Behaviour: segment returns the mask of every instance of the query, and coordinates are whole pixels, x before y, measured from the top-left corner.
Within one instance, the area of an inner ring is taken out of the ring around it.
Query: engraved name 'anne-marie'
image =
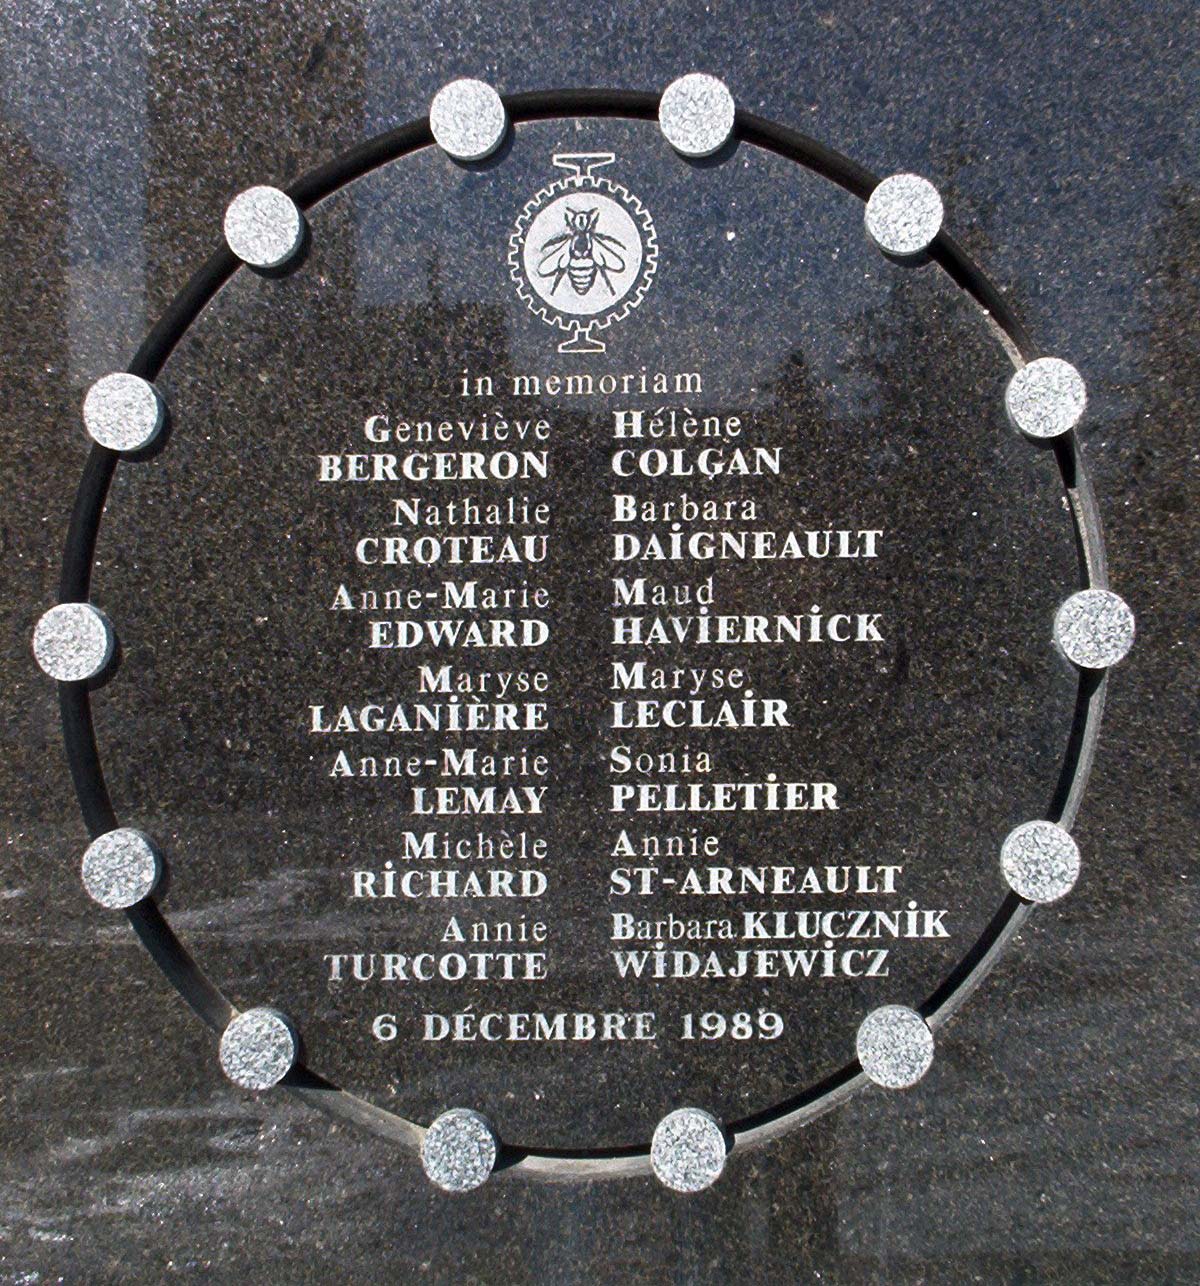
[[[758,482],[785,476],[785,449],[759,439],[752,417],[689,409],[704,393],[700,372],[642,372],[495,377],[464,372],[456,389],[465,413],[443,420],[378,408],[364,418],[352,448],[316,456],[317,487],[369,486],[374,520],[345,553],[357,573],[330,587],[323,607],[344,617],[365,653],[395,656],[395,683],[388,692],[332,691],[308,706],[306,721],[320,771],[352,790],[357,781],[391,779],[410,821],[385,861],[345,871],[344,896],[356,902],[441,905],[447,910],[436,931],[396,921],[396,950],[328,953],[321,966],[334,985],[540,983],[554,975],[556,939],[550,905],[560,854],[547,834],[558,792],[578,789],[528,740],[568,728],[578,717],[549,667],[535,662],[571,611],[548,575],[557,537],[550,491],[556,456],[553,420],[504,408],[531,397],[630,399],[606,411],[608,503],[607,636],[594,641],[609,699],[598,745],[610,778],[603,807],[614,829],[594,858],[616,979],[825,979],[886,976],[894,943],[950,936],[945,911],[905,900],[903,864],[802,866],[781,855],[760,864],[729,862],[705,820],[723,814],[832,813],[848,806],[834,781],[801,779],[784,770],[793,715],[786,697],[755,690],[756,649],[872,649],[889,637],[884,612],[851,601],[772,603],[770,611],[727,608],[730,569],[762,562],[870,562],[887,554],[883,529],[790,526],[769,510]],[[778,1039],[786,1023],[776,1011],[603,1010],[482,1009],[473,1001],[456,1012],[380,1011],[367,1020],[375,1040],[530,1041]],[[581,212],[545,249],[540,264],[562,290],[599,289],[613,247]],[[721,751],[704,734],[728,730],[778,736],[780,769],[750,779],[723,771]],[[759,907],[726,914],[724,899],[760,898]]]

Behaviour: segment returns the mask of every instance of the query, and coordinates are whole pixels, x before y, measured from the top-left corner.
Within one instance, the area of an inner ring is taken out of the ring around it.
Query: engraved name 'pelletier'
[[[826,782],[780,782],[773,779],[765,781],[713,782],[699,783],[668,782],[612,785],[610,812],[621,813],[629,811],[644,812],[823,811],[838,809],[836,784]]]

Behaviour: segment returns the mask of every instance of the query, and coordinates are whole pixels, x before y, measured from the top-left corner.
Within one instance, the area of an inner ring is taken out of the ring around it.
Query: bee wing
[[[609,271],[619,272],[625,269],[625,259],[606,243],[610,243],[619,249],[623,249],[622,244],[614,238],[609,237],[603,234],[593,234],[593,257],[598,264]]]
[[[542,276],[550,276],[565,270],[570,253],[570,246],[571,234],[567,233],[551,239],[543,245],[541,256],[538,263],[538,273]]]
[[[554,246],[547,241],[547,246],[541,247],[543,254],[538,261],[538,276],[553,276],[555,282],[550,289],[550,294],[555,293],[567,274],[568,261],[571,257],[571,238],[569,234],[564,237],[557,237],[560,246]]]

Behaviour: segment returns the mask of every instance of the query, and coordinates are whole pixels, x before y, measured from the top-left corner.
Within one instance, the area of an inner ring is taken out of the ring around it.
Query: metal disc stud
[[[672,147],[683,156],[697,159],[709,156],[720,150],[732,134],[736,112],[734,98],[724,82],[708,74],[692,73],[674,80],[662,94],[659,107],[659,121],[662,132]]]
[[[291,1023],[283,1014],[271,1008],[257,1007],[237,1014],[227,1026],[220,1039],[219,1056],[222,1071],[235,1084],[246,1089],[258,1091],[269,1089],[280,1082],[294,1066],[298,1053],[298,1041]]]
[[[1008,417],[1013,426],[1031,438],[1043,440],[1056,437],[1075,428],[1083,416],[1087,399],[1085,383],[1078,370],[1068,362],[1054,357],[1043,357],[1031,361],[1014,373],[1006,387],[1005,406]]]
[[[116,372],[104,376],[91,385],[84,399],[82,414],[84,425],[91,438],[102,446],[115,451],[132,452],[145,448],[159,435],[165,422],[165,403],[153,384],[135,375],[124,372]]]
[[[1086,669],[1104,669],[1121,661],[1131,649],[1135,635],[1135,621],[1132,611],[1121,597],[1108,590],[1090,589],[1075,593],[1061,604],[1054,618],[1053,634],[1056,645],[1072,663]]]
[[[242,192],[231,201],[225,212],[223,227],[226,240],[233,253],[251,268],[268,270],[280,268],[298,253],[304,243],[305,221],[298,207],[285,192],[270,186],[254,186]]]
[[[76,682],[90,679],[102,672],[112,656],[115,644],[115,636],[111,623],[102,611],[86,601],[60,604],[48,610],[38,621],[34,631],[32,645],[36,663],[51,678],[64,682]]]
[[[1004,877],[1014,892],[1027,901],[1037,903],[1051,903],[1065,896],[1075,885],[1081,866],[1079,850],[1072,836],[1063,828],[1049,821],[1037,820],[1018,825],[1006,838],[1001,849],[1001,865]]]
[[[486,1118],[471,1109],[455,1108],[442,1113],[430,1126],[421,1145],[421,1158],[424,1171],[431,1182],[448,1192],[466,1192],[481,1186],[492,1173],[498,1153],[497,1138]]]
[[[856,1039],[856,1052],[864,1073],[875,1083],[886,1088],[898,1089],[912,1086],[922,1078],[932,1063],[934,1052],[933,1036],[923,1018],[913,1009],[899,1005],[887,1005],[870,1012],[860,1025]]]
[[[150,838],[136,829],[119,828],[99,836],[89,845],[83,856],[81,874],[86,893],[98,904],[109,909],[125,909],[135,905],[152,893],[161,875],[161,859]]]
[[[865,213],[865,226],[870,239],[885,253],[903,258],[919,255],[929,247],[940,231],[944,213],[943,202],[935,186],[925,178],[911,173],[903,173],[888,177],[877,185],[867,202]]]
[[[658,1123],[651,1141],[651,1165],[656,1176],[664,1186],[681,1193],[693,1193],[708,1188],[718,1179],[724,1168],[727,1152],[727,1142],[719,1122],[709,1113],[701,1109],[688,1107],[673,1111]]]
[[[508,128],[508,115],[499,94],[491,85],[476,79],[463,78],[453,81],[442,87],[432,99],[429,116],[430,127],[437,145],[454,159],[466,162],[479,161],[492,154],[502,143]]]

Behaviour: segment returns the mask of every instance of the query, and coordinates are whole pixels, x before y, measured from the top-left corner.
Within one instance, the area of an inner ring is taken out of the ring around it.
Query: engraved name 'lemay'
[[[385,949],[327,953],[320,967],[336,990],[426,983],[468,989],[457,1012],[400,1005],[367,1018],[375,1040],[567,1042],[712,1038],[713,1014],[662,1013],[644,1006],[643,980],[777,979],[797,985],[847,977],[886,977],[895,943],[948,937],[947,911],[904,898],[904,865],[811,865],[782,850],[752,865],[726,856],[720,817],[829,816],[857,805],[796,748],[794,696],[758,689],[755,658],[787,650],[870,655],[890,638],[886,611],[866,601],[870,577],[848,578],[834,601],[812,602],[795,574],[796,600],[748,604],[742,570],[777,562],[867,567],[888,555],[888,532],[834,522],[801,528],[769,504],[789,469],[789,447],[762,439],[753,414],[693,409],[705,396],[701,372],[492,376],[465,371],[452,390],[465,413],[439,419],[377,406],[315,458],[314,482],[323,494],[344,486],[368,497],[366,524],[343,551],[344,579],[327,587],[320,607],[341,618],[364,655],[391,657],[388,689],[328,691],[314,698],[303,714],[318,770],[351,791],[365,781],[390,789],[406,822],[392,852],[348,861],[342,889],[350,904],[394,905],[400,913]],[[608,564],[589,568],[568,591],[603,594],[603,632],[580,640],[608,697],[599,724],[581,730],[572,692],[547,661],[564,623],[578,625],[553,570],[565,536],[553,501],[558,427],[542,402],[535,416],[513,408],[531,398],[606,399],[589,421],[603,450],[590,484],[604,492]],[[623,986],[628,1007],[564,1012],[506,1006],[488,1012],[478,988],[541,986],[562,963],[554,912],[556,880],[568,860],[592,868],[608,960],[591,962]],[[592,743],[608,779],[596,815],[611,817],[611,833],[593,832],[589,848],[553,839],[562,804],[581,789],[545,740],[570,734]],[[756,736],[758,775],[728,770],[730,739]],[[786,1028],[782,1015],[762,1008],[740,1038],[777,1039]],[[428,915],[406,922],[403,907],[445,907],[433,930]]]

